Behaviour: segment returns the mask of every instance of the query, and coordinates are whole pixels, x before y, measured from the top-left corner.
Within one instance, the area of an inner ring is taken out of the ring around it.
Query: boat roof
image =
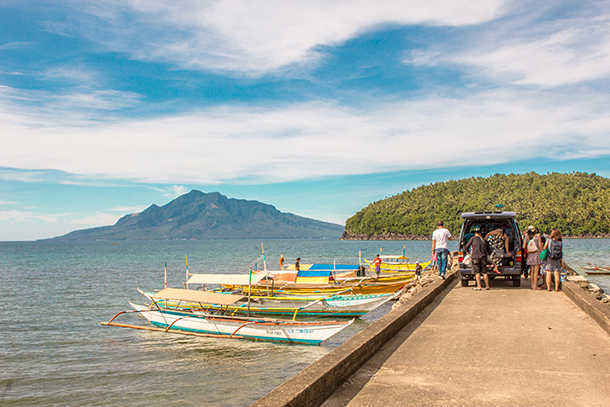
[[[408,260],[409,258],[403,255],[380,255],[380,258],[393,259],[406,259]]]
[[[265,274],[253,274],[250,276],[247,274],[192,274],[186,284],[216,284],[239,285],[243,285],[256,284],[261,280],[265,278]]]
[[[156,300],[170,300],[203,303],[211,304],[230,305],[244,298],[244,296],[231,294],[223,294],[206,291],[189,290],[174,288],[165,288],[151,296]]]

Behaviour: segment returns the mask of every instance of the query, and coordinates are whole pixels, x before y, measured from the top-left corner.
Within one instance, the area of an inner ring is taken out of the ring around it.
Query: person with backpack
[[[546,270],[547,271],[546,276],[547,290],[551,291],[552,274],[554,274],[555,282],[555,291],[559,291],[560,280],[561,260],[563,256],[562,249],[563,249],[562,236],[561,232],[557,229],[553,229],[550,235],[550,237],[546,242],[543,249],[547,249]]]
[[[477,287],[473,288],[476,291],[482,291],[481,278],[481,274],[483,274],[486,286],[486,290],[490,290],[489,276],[487,273],[487,255],[489,250],[487,241],[483,237],[481,233],[481,225],[475,225],[471,230],[474,234],[474,235],[463,248],[466,253],[472,247],[471,257],[472,261],[472,271],[476,278]]]

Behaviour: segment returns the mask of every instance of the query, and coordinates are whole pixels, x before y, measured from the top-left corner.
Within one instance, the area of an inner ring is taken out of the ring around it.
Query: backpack
[[[538,248],[535,241],[535,237],[528,241],[527,248],[528,253],[533,253],[538,251]]]
[[[552,239],[549,239],[548,250],[548,258],[556,260],[561,259],[563,255],[562,253],[562,249],[563,243]]]

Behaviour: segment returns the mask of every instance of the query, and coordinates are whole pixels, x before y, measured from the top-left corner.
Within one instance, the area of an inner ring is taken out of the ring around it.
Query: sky
[[[494,0],[312,1],[68,0],[58,1],[1,0],[0,9],[0,241],[45,239],[80,229],[112,224],[126,214],[142,211],[152,204],[163,205],[193,189],[272,204],[281,211],[340,224],[370,203],[428,183],[501,173],[588,172],[610,177],[610,1],[510,1]]]

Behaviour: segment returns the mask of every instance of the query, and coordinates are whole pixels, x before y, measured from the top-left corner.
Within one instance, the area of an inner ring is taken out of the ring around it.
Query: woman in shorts
[[[547,290],[552,292],[551,285],[553,274],[555,279],[555,291],[559,291],[560,279],[561,262],[561,258],[556,259],[552,259],[549,257],[547,257],[546,262],[546,280]],[[562,236],[561,232],[557,229],[553,229],[550,235],[550,237],[546,242],[543,249],[548,249],[552,242],[553,241],[562,242]]]

